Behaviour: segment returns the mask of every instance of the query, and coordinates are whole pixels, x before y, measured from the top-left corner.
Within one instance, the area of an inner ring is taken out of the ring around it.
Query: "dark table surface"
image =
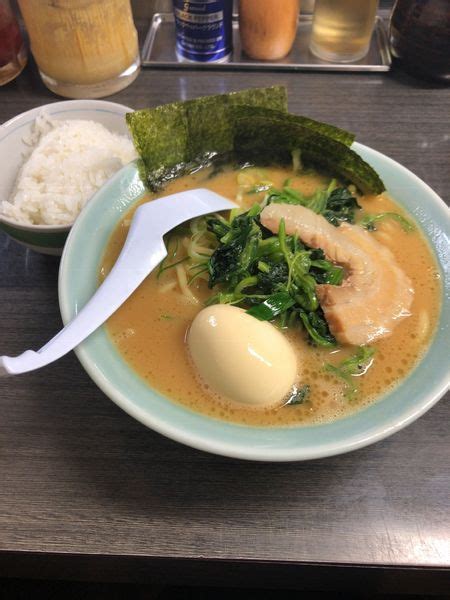
[[[245,462],[210,455],[177,444],[149,430],[123,412],[93,384],[72,353],[50,367],[17,378],[0,379],[0,576],[127,580],[161,580],[174,582],[280,586],[322,589],[366,584],[371,590],[445,591],[450,580],[449,491],[449,404],[443,399],[414,424],[384,441],[349,454],[306,463],[268,464]],[[355,131],[358,140],[386,154],[412,170],[448,202],[450,185],[450,88],[420,82],[398,72],[387,74],[247,73],[144,70],[133,85],[110,99],[137,108],[254,86],[282,84],[288,87],[290,110]],[[33,253],[0,234],[0,354],[14,354],[44,344],[61,326],[57,296],[58,259]],[[0,123],[29,108],[58,100],[41,83],[33,64],[14,82],[0,89]]]

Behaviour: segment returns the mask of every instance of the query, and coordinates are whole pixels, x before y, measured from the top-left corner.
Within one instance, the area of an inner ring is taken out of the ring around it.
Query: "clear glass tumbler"
[[[134,24],[129,0],[19,0],[19,5],[29,34],[32,53],[37,63],[42,80],[49,89],[59,95],[72,98],[96,98],[110,95],[122,89],[131,83],[139,73],[140,64],[137,33]]]
[[[16,18],[12,11],[9,0],[0,0],[0,85],[4,85],[19,75],[25,66],[27,61],[27,54]]]
[[[354,62],[364,57],[368,52],[377,12],[378,0],[316,0],[314,12],[310,46],[311,52],[322,60],[333,62]]]

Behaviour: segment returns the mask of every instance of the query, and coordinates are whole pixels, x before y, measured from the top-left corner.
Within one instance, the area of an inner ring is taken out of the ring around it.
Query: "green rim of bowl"
[[[44,246],[50,248],[60,248],[62,249],[68,236],[69,228],[65,231],[60,232],[58,231],[52,231],[48,232],[44,231],[32,231],[8,225],[0,221],[0,228],[13,238],[26,244],[37,246]]]
[[[265,461],[293,461],[313,459],[348,452],[383,439],[411,423],[434,405],[449,387],[448,341],[450,330],[450,212],[441,199],[422,181],[404,167],[378,152],[360,144],[354,144],[353,148],[380,173],[390,194],[416,218],[432,245],[441,270],[443,285],[442,309],[438,327],[431,347],[418,365],[396,389],[386,394],[372,405],[350,416],[327,424],[289,427],[248,427],[216,420],[191,411],[156,392],[128,366],[109,339],[104,327],[100,328],[76,349],[76,354],[87,372],[104,393],[129,414],[150,428],[170,438],[198,449],[236,458]],[[59,280],[59,300],[63,320],[66,324],[96,291],[99,265],[108,239],[123,214],[145,191],[135,163],[130,163],[114,176],[92,199],[79,216],[68,238],[61,262]]]

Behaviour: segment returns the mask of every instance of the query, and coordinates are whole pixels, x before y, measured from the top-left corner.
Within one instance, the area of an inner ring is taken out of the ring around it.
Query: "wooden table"
[[[410,427],[377,444],[346,455],[306,463],[288,464],[261,464],[228,459],[189,449],[150,431],[120,410],[90,380],[72,353],[51,367],[16,378],[0,380],[0,576],[132,581],[168,581],[172,583],[288,587],[306,589],[366,589],[372,591],[446,592],[450,580],[449,495],[449,405],[443,400]],[[358,140],[388,155],[411,169],[448,201],[450,185],[449,157],[450,143],[449,121],[450,89],[416,81],[400,73],[382,74],[246,73],[145,70],[133,85],[111,99],[138,108],[209,94],[272,84],[288,86],[290,110],[355,131]],[[0,233],[0,353],[18,353],[27,348],[38,348],[61,327],[57,296],[58,259],[29,252]],[[30,65],[18,80],[0,90],[0,123],[29,108],[57,100],[41,84],[34,66]]]

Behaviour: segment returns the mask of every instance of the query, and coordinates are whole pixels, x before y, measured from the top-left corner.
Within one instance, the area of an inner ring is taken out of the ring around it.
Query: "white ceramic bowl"
[[[86,371],[103,391],[124,410],[147,426],[175,440],[206,451],[238,458],[267,461],[289,461],[313,459],[351,451],[383,439],[408,425],[433,406],[449,387],[450,285],[450,212],[444,203],[424,182],[398,163],[368,147],[355,143],[352,148],[377,170],[391,195],[416,218],[433,248],[442,276],[442,308],[433,342],[420,363],[396,388],[386,393],[374,404],[347,417],[326,424],[288,427],[251,427],[220,421],[192,411],[172,401],[150,387],[145,380],[138,376],[119,353],[102,326],[74,350]],[[93,198],[83,211],[71,232],[61,261],[59,283],[59,300],[64,324],[71,320],[97,289],[99,267],[109,237],[126,211],[143,196],[145,189],[140,179],[136,163],[132,162],[116,174]]]
[[[5,200],[10,197],[19,169],[23,162],[23,156],[30,148],[22,141],[28,137],[36,117],[43,111],[52,117],[58,119],[82,119],[95,121],[103,125],[110,131],[124,135],[129,135],[125,120],[125,114],[134,110],[126,106],[107,101],[91,100],[73,100],[52,103],[32,109],[13,118],[0,126],[0,200]],[[16,241],[41,253],[60,255],[71,226],[49,225],[24,225],[0,213],[0,228]]]

